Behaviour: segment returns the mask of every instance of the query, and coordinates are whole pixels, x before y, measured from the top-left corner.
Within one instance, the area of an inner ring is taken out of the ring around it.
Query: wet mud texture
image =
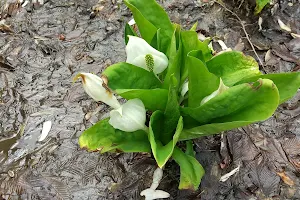
[[[130,13],[122,3],[116,1],[101,3],[98,7],[104,6],[102,10],[90,19],[90,7],[97,5],[98,1],[78,1],[46,1],[43,6],[29,4],[24,8],[19,8],[6,16],[6,24],[10,25],[8,29],[2,29],[0,34],[0,193],[7,199],[127,199],[142,199],[139,195],[140,191],[150,186],[152,174],[156,167],[155,162],[150,155],[134,154],[108,154],[100,155],[96,152],[91,153],[80,149],[77,142],[82,131],[107,115],[108,109],[105,105],[94,102],[85,94],[79,82],[72,84],[72,77],[80,71],[100,74],[108,65],[125,60],[125,47],[123,33],[124,24],[131,18]],[[172,199],[267,199],[271,197],[275,199],[300,199],[299,187],[300,147],[299,105],[300,97],[299,92],[292,100],[280,106],[272,118],[266,121],[220,135],[202,138],[194,141],[198,160],[205,166],[206,174],[202,181],[199,191],[192,193],[188,191],[178,191],[179,167],[172,161],[168,163],[164,171],[164,177],[159,188],[170,192]],[[294,32],[299,34],[300,7],[297,1],[290,7],[287,2],[278,2],[272,7],[266,8],[261,15],[263,19],[261,32],[257,24],[258,16],[253,16],[253,5],[251,1],[225,1],[227,7],[240,16],[246,25],[246,29],[253,44],[264,65],[261,70],[268,73],[298,71],[300,52],[299,39],[294,39],[287,33],[281,30],[276,22],[279,17],[285,23],[289,22]],[[161,2],[174,22],[182,24],[184,28],[189,28],[198,20],[198,32],[206,36],[216,36],[215,39],[221,39],[231,48],[241,50],[247,54],[255,56],[239,23],[234,16],[216,3],[186,0],[182,1],[169,0]],[[51,131],[45,140],[38,141],[44,121],[52,121]],[[220,177],[233,169],[240,164],[240,171],[224,182],[219,182]],[[263,60],[268,49],[272,52],[268,61]],[[216,51],[221,48],[214,44]]]

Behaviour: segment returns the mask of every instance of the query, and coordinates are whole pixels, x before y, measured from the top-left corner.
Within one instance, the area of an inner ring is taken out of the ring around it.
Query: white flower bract
[[[116,129],[118,129],[127,132],[133,132],[145,128],[146,114],[146,110],[143,103],[140,99],[133,99],[128,101],[124,104],[118,109],[112,110],[110,113],[110,118],[109,123]]]
[[[127,43],[126,50],[127,58],[126,62],[142,68],[148,71],[152,71],[155,73],[153,74],[158,74],[162,72],[167,68],[168,64],[168,59],[166,55],[161,52],[158,51],[149,45],[146,41],[141,38],[134,36],[128,36],[129,38],[128,45]]]
[[[215,97],[220,94],[227,90],[229,87],[226,86],[223,82],[221,78],[220,77],[220,81],[218,89],[209,95],[202,99],[202,100],[200,104],[201,105],[205,104],[207,102]]]
[[[183,98],[188,91],[189,89],[188,85],[189,83],[187,80],[182,86],[181,93],[181,95]]]
[[[153,177],[153,179],[151,187],[144,190],[140,193],[141,196],[145,196],[145,200],[153,200],[162,198],[166,198],[170,197],[170,194],[167,192],[160,190],[156,190],[157,186],[158,187],[161,180],[163,176],[163,170],[161,168],[157,168],[154,172]]]
[[[114,95],[111,92],[100,77],[94,74],[88,73],[79,73],[74,77],[74,81],[80,77],[82,80],[82,84],[85,91],[88,95],[96,101],[100,101],[116,109],[120,107],[120,105],[118,101]]]

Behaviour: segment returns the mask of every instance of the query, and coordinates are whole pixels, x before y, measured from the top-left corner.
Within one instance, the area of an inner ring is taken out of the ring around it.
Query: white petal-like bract
[[[133,132],[145,128],[146,114],[146,110],[143,103],[140,99],[131,99],[124,104],[118,109],[112,110],[110,113],[110,118],[109,123],[116,129],[118,129],[127,132]]]
[[[126,62],[137,66],[143,68],[148,71],[152,71],[156,74],[158,74],[162,72],[167,68],[168,64],[168,59],[166,55],[161,52],[158,51],[149,45],[146,41],[141,38],[134,36],[127,36],[130,38],[126,47],[126,51],[127,57]]]
[[[219,88],[211,94],[209,95],[204,98],[203,99],[200,104],[201,105],[202,105],[210,100],[216,96],[222,93],[230,87],[227,87],[223,82],[221,78],[220,79]]]
[[[188,91],[189,89],[188,85],[189,83],[187,80],[182,86],[181,93],[181,95],[183,98]]]
[[[158,168],[154,171],[152,185],[150,187],[150,188],[155,190],[158,187],[161,180],[163,176],[163,170],[160,168]]]
[[[170,194],[164,191],[160,190],[156,190],[149,188],[144,190],[140,193],[141,196],[145,196],[145,200],[153,200],[162,198],[166,198],[170,197]]]
[[[116,109],[120,107],[120,105],[117,99],[116,98],[100,77],[94,74],[88,73],[78,73],[74,78],[74,80],[78,79],[80,77],[82,80],[82,84],[84,89],[86,93],[96,101],[100,101]]]

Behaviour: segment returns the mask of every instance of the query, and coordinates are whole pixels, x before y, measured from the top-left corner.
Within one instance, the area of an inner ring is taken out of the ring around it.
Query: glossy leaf
[[[286,101],[295,95],[297,91],[300,87],[300,72],[295,72],[291,73],[271,74],[260,75],[243,80],[237,84],[253,82],[259,79],[259,78],[268,79],[272,80],[278,89],[280,97],[280,99],[279,103],[282,103]]]
[[[191,28],[190,31],[196,31],[197,30],[198,22],[199,21],[196,21]]]
[[[201,180],[201,179],[205,173],[205,171],[201,164],[192,156],[184,153],[177,146],[174,150],[172,157],[179,165],[180,167],[180,178],[179,189],[182,189],[197,190],[200,184]]]
[[[209,71],[219,77],[221,77],[225,85],[230,87],[231,86],[243,79],[246,78],[253,76],[260,75],[259,67],[255,59],[250,56],[245,56],[243,53],[235,51],[228,51],[215,56],[210,60],[206,63]]]
[[[153,38],[157,31],[157,28],[149,21],[146,18],[134,4],[132,4],[132,1],[126,0],[124,1],[126,5],[131,11],[133,15],[135,21],[138,26],[140,34],[141,34],[142,38],[150,44]]]
[[[147,137],[147,133],[145,131],[141,130],[129,133],[130,132],[124,132],[119,130],[115,130],[109,123],[109,118],[102,120],[97,123],[83,132],[79,139],[79,144],[81,148],[85,148],[89,151],[99,151],[102,153],[109,151],[135,152],[151,152],[150,145]]]
[[[256,14],[260,13],[265,6],[272,1],[270,0],[256,0],[255,14]]]
[[[137,34],[136,33],[128,23],[126,23],[125,28],[125,35],[124,33],[125,37],[125,44],[127,44],[129,40],[129,36],[128,38],[129,35],[133,36],[137,36]]]
[[[209,72],[205,64],[199,58],[203,57],[202,52],[198,50],[199,51],[192,51],[188,54],[187,59],[187,63],[189,74],[189,81],[188,85],[189,91],[188,106],[191,107],[199,107],[201,102],[203,98],[209,95],[217,89],[218,89],[219,83],[220,81],[218,77],[213,74]]]
[[[154,0],[147,0],[146,7],[145,5],[145,1],[143,0],[127,0],[125,1],[128,7],[132,10],[128,5],[134,6],[142,15],[147,20],[157,28],[155,29],[160,29],[160,33],[159,39],[160,45],[160,50],[165,53],[167,52],[169,45],[171,41],[174,29],[172,24],[167,14],[161,6]],[[148,28],[147,26],[143,26],[138,23],[135,16],[134,17],[135,19],[140,31],[143,38],[145,38],[144,37],[141,30],[143,30],[143,32],[146,32]],[[150,41],[145,40],[150,44],[151,41]],[[153,38],[155,32],[152,37]]]
[[[162,168],[166,163],[173,153],[174,148],[177,142],[181,132],[183,128],[183,124],[182,117],[180,117],[175,133],[173,136],[173,138],[170,142],[165,145],[162,144],[161,139],[161,133],[163,129],[164,118],[164,114],[160,111],[155,111],[152,115],[150,119],[149,132],[149,139],[151,146],[152,152],[157,163],[160,168]]]
[[[271,80],[265,79],[259,79],[258,81],[252,84],[247,83],[235,86],[228,89],[215,97],[204,104],[196,108],[182,108],[183,113],[187,114],[195,119],[201,124],[212,123],[216,123],[236,121],[259,121],[264,120],[271,116],[277,108],[279,101],[279,94],[277,89],[275,85]]]
[[[108,80],[108,87],[114,90],[119,89],[150,89],[159,88],[163,85],[161,83],[153,73],[141,68],[127,63],[122,62],[112,65],[106,69],[105,70],[102,74],[106,76]]]
[[[163,111],[165,110],[168,98],[168,90],[162,89],[117,89],[116,92],[118,94],[124,98],[128,100],[130,99],[139,98],[144,104],[146,108],[147,109],[152,111],[159,110]]]
[[[223,130],[224,131],[230,130],[236,128],[245,126],[255,122],[260,121],[261,120],[254,120],[251,118],[244,118],[245,121],[240,121],[236,120],[236,121],[220,123],[216,123],[206,124],[201,126],[197,126],[189,129],[183,129],[182,133],[180,136],[180,140],[186,140],[198,138],[202,137],[217,134],[221,134]]]
[[[171,43],[168,54],[169,54],[169,65],[167,69],[167,72],[164,79],[163,87],[167,89],[169,88],[170,84],[170,78],[173,74],[176,79],[176,80],[180,80],[180,70],[182,51],[182,46],[181,42],[177,41],[176,35],[179,34],[180,34],[180,26],[177,26],[176,29],[173,34],[172,38]],[[178,45],[178,49],[177,51],[177,47]],[[176,86],[177,87],[180,85]]]
[[[177,81],[173,74],[170,78],[171,79],[170,84],[169,92],[168,95],[168,99],[166,107],[164,114],[164,122],[162,140],[163,144],[166,144],[172,139],[175,128],[176,129],[180,116],[180,112],[178,100],[177,91]]]
[[[202,52],[203,58],[202,60],[206,62],[207,61],[212,58],[211,50],[209,49],[208,45],[210,41],[211,40],[206,40],[202,42],[198,39],[198,36],[196,32],[194,31],[182,31],[181,34],[181,39],[183,47],[183,58],[181,72],[181,84],[185,81],[188,75],[188,67],[186,63],[186,59],[188,55],[189,52],[195,50],[201,50]]]

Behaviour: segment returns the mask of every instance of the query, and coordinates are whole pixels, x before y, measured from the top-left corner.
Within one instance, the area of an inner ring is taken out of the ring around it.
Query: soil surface
[[[11,1],[9,9],[4,10],[4,3],[0,0],[0,17],[6,21],[0,25],[0,191],[3,199],[72,199],[76,200],[111,199],[142,199],[138,193],[151,185],[152,174],[156,167],[154,159],[148,154],[106,154],[92,153],[79,149],[77,142],[82,131],[106,116],[109,110],[105,105],[96,103],[85,94],[80,83],[72,83],[72,77],[79,72],[91,72],[99,75],[108,65],[125,60],[124,26],[131,18],[131,14],[121,1],[73,0],[46,0],[43,5],[29,3],[22,8]],[[164,170],[164,177],[159,188],[169,192],[172,199],[228,199],[300,199],[300,153],[300,91],[294,98],[280,106],[274,115],[269,120],[215,136],[205,137],[194,141],[198,159],[205,169],[206,173],[197,192],[181,191],[177,190],[179,179],[179,168],[173,161],[169,162]],[[293,33],[300,34],[300,1],[274,1],[273,5],[266,7],[258,17],[254,15],[255,2],[246,0],[224,1],[226,8],[212,1],[196,0],[166,0],[161,3],[169,14],[172,21],[180,24],[187,29],[197,22],[199,36],[211,36],[214,40],[213,46],[217,52],[221,49],[217,42],[220,38],[229,47],[253,56],[260,64],[262,72],[267,73],[300,71],[300,38],[294,38],[278,26],[278,19],[289,25]],[[39,141],[44,121],[52,121],[52,128],[45,140]],[[224,182],[219,181],[220,177],[239,166],[239,171]],[[258,24],[260,16],[262,20],[261,29]],[[250,39],[255,51],[250,44]]]

